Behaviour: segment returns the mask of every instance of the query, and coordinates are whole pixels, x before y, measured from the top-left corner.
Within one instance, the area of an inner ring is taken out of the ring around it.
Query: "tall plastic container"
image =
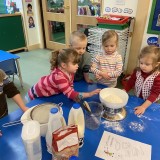
[[[26,159],[31,160],[41,160],[42,158],[41,142],[40,137],[40,126],[39,122],[35,121],[29,121],[25,123],[24,124],[22,130],[22,132],[21,137],[22,137],[26,152],[28,158]]]
[[[60,112],[59,113],[58,108],[52,108],[50,111],[49,115],[48,128],[46,135],[46,140],[47,150],[51,155],[52,153],[52,134],[53,132],[61,127],[67,126],[66,125],[66,123],[64,118]]]
[[[85,127],[84,114],[82,109],[79,103],[74,103],[69,113],[68,120],[68,125],[74,124],[78,126],[78,130],[79,142],[79,147],[82,147],[84,142],[84,135]]]

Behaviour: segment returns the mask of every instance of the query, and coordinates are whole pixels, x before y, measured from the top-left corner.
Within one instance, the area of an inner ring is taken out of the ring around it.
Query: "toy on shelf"
[[[97,19],[98,23],[102,23],[117,24],[123,24],[128,22],[129,21],[129,17],[127,16],[125,16],[113,15],[106,14],[100,17],[95,18]]]

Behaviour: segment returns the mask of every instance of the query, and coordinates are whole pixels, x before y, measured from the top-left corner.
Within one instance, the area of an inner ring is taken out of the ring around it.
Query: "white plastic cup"
[[[22,137],[26,152],[27,156],[27,159],[30,160],[41,160],[42,158],[41,142],[40,135],[40,126],[39,122],[31,120],[32,121],[28,121],[23,125],[21,137]]]

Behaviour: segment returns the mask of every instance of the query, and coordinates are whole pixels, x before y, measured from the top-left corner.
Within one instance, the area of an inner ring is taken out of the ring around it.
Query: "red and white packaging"
[[[73,155],[79,156],[78,155],[79,148],[78,133],[78,129],[76,125],[68,125],[70,126],[61,127],[61,128],[57,130],[52,133],[52,144],[53,154],[57,159],[57,160],[62,158],[66,158],[66,159]]]

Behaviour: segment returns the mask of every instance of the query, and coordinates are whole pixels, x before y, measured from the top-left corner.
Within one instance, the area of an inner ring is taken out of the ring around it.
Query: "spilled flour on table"
[[[104,125],[104,128],[111,129],[118,132],[124,132],[124,128],[122,126],[119,122],[113,122],[105,121],[101,123]]]
[[[139,132],[143,132],[145,128],[145,127],[143,122],[139,123],[139,122],[134,121],[129,123],[129,127],[132,131]]]
[[[153,120],[151,118],[143,115],[141,115],[137,116],[137,117],[146,119],[150,121]]]
[[[157,117],[153,115],[149,115],[145,116],[143,115],[139,115],[141,116],[137,116],[141,119],[143,119],[151,121],[155,121],[160,122],[160,117]]]

